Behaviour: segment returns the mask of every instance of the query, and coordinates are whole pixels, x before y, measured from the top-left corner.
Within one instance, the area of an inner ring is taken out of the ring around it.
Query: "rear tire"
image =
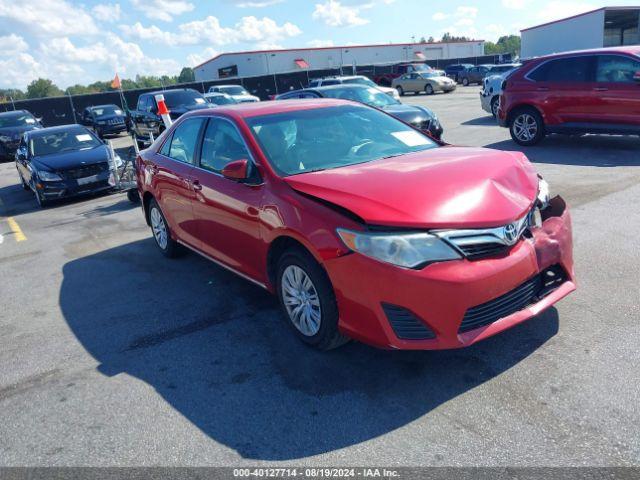
[[[497,118],[499,103],[499,98],[500,97],[497,96],[493,97],[490,104],[492,116],[495,118]]]
[[[467,87],[468,85],[469,87],[469,80],[466,76],[465,78],[463,78],[462,82],[463,86]]]
[[[545,129],[544,122],[539,112],[533,108],[529,107],[525,107],[515,111],[512,115],[509,125],[509,128],[512,139],[518,144],[524,146],[531,146],[540,142],[545,136]]]
[[[432,95],[434,94],[434,90],[431,84],[426,84],[424,90],[426,95]]]
[[[399,95],[400,96],[404,96],[404,94],[405,94],[402,86],[397,86],[396,89]]]
[[[338,308],[333,288],[326,272],[309,253],[300,248],[295,248],[287,251],[279,258],[277,268],[277,293],[282,310],[288,324],[303,342],[319,350],[324,351],[336,348],[350,341],[338,331]]]
[[[155,199],[151,199],[149,206],[149,218],[154,239],[158,247],[163,255],[169,258],[173,258],[177,256],[179,248],[179,244],[171,238],[171,231],[164,215]]]

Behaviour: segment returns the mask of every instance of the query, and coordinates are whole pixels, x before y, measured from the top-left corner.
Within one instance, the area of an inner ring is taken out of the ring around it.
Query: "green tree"
[[[195,81],[195,77],[193,69],[188,67],[183,67],[177,79],[177,83],[186,83],[193,82]]]
[[[38,98],[60,96],[64,95],[64,92],[54,84],[50,79],[39,78],[31,82],[27,87],[27,93],[26,91],[27,98]]]
[[[485,54],[491,55],[507,53],[512,53],[519,54],[521,49],[521,40],[520,36],[516,35],[501,36],[496,43],[490,42],[485,42]]]
[[[471,38],[464,36],[458,36],[452,35],[448,32],[447,32],[443,34],[441,41],[444,42],[458,42],[471,41]]]
[[[25,99],[26,97],[25,93],[19,89],[13,89],[0,89],[0,103],[11,102],[11,98],[15,101]]]
[[[419,41],[419,43],[423,44],[426,43],[427,43],[427,41],[424,36],[422,36]]]
[[[429,43],[434,43],[435,41],[434,37],[432,36],[430,36],[427,41]]]

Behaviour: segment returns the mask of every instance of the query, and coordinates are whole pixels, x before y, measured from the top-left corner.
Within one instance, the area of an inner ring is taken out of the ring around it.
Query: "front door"
[[[235,125],[232,121],[218,117],[210,117],[203,136],[199,167],[197,171],[197,189],[195,193],[194,211],[198,226],[198,232],[203,252],[242,273],[252,278],[264,283],[266,247],[260,240],[259,216],[264,190],[262,185],[243,183],[223,177],[220,173],[229,162],[244,159],[254,162],[245,142]]]

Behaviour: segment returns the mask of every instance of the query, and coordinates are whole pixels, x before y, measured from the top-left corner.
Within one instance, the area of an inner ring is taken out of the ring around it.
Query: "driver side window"
[[[235,126],[228,121],[217,118],[210,118],[204,134],[200,163],[200,167],[207,170],[218,173],[231,162],[243,159],[249,159],[250,156],[245,143]]]

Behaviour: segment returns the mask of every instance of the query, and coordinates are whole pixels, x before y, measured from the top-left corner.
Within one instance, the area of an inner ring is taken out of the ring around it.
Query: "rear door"
[[[153,175],[152,183],[157,199],[170,227],[178,239],[196,248],[200,247],[193,206],[195,197],[194,178],[194,166],[197,161],[198,147],[206,119],[205,117],[196,117],[187,119],[180,124],[166,140],[157,154],[153,156],[154,163],[149,166]]]
[[[570,126],[565,124],[575,124],[588,123],[592,122],[593,102],[593,90],[596,86],[594,80],[594,55],[577,55],[570,57],[563,57],[543,62],[525,77],[535,82],[530,93],[531,101],[542,110],[547,124],[551,127],[555,125]]]
[[[619,127],[623,130],[628,127],[640,127],[640,82],[634,80],[634,75],[640,71],[640,60],[630,56],[619,54],[596,55],[596,68],[593,107],[594,122],[600,122]]]
[[[195,196],[194,209],[202,252],[261,282],[264,282],[264,260],[266,256],[266,245],[260,241],[259,216],[264,189],[260,181],[245,183],[225,178],[221,173],[223,168],[230,162],[245,159],[251,163],[255,173],[255,164],[247,146],[235,124],[230,120],[220,117],[211,117],[204,132],[197,176],[198,187]]]

